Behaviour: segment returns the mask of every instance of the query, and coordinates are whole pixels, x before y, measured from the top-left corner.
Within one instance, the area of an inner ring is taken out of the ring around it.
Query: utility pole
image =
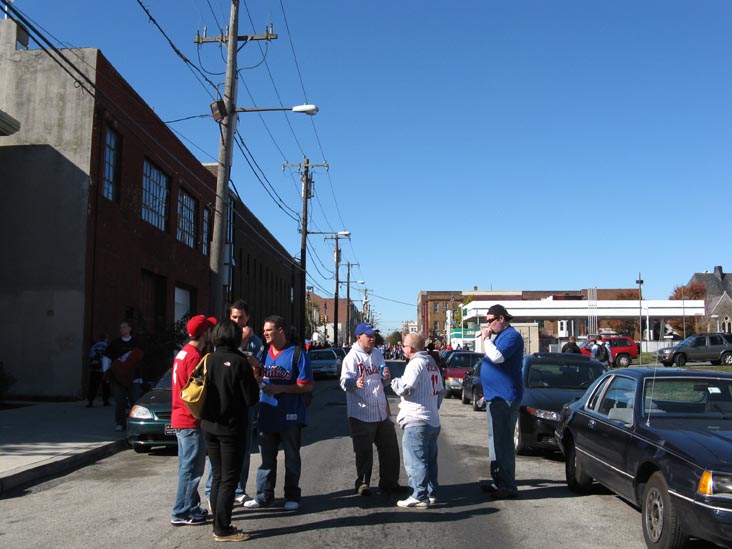
[[[323,167],[328,168],[328,163],[316,164],[310,164],[308,158],[304,156],[302,164],[294,164],[284,163],[282,168],[291,167],[296,167],[302,170],[301,181],[302,179],[302,210],[301,233],[300,270],[299,293],[303,300],[306,292],[306,277],[307,273],[306,268],[308,224],[308,200],[311,196],[312,182],[312,178],[310,172],[310,167]],[[306,318],[305,307],[303,303],[302,311],[299,322],[298,334],[299,344],[303,346],[306,338],[305,327],[306,329]]]
[[[210,38],[198,36],[194,39],[194,43],[227,42],[228,46],[227,57],[227,66],[223,101],[214,102],[212,109],[215,118],[221,123],[221,136],[219,149],[216,194],[210,264],[212,275],[210,309],[216,318],[222,318],[224,314],[225,288],[225,279],[224,275],[225,263],[226,227],[228,216],[229,187],[233,150],[232,146],[237,122],[236,102],[237,92],[237,53],[239,41],[276,39],[278,35],[272,34],[270,27],[264,35],[238,36],[239,0],[232,0],[228,34]]]
[[[350,271],[352,266],[358,266],[360,263],[356,263],[346,262],[347,270],[347,302],[346,319],[346,323],[345,327],[346,333],[345,341],[348,346],[352,345],[351,344],[351,322],[350,309],[351,305],[350,296]]]

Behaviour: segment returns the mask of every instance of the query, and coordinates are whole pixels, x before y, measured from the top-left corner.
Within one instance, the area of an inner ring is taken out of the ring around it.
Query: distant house
[[[707,313],[707,331],[721,331],[727,333],[732,333],[732,275],[724,272],[722,266],[715,266],[713,272],[694,273],[688,284],[702,284],[705,289],[705,306]]]
[[[86,354],[95,336],[103,331],[116,338],[119,322],[128,319],[147,343],[147,378],[154,379],[171,361],[173,323],[188,312],[209,314],[209,297],[211,289],[210,248],[216,187],[215,171],[201,164],[97,49],[87,48],[62,51],[88,79],[74,80],[44,51],[27,49],[27,35],[11,20],[0,20],[0,106],[19,120],[20,130],[0,140],[0,186],[4,203],[0,229],[5,236],[0,282],[0,365],[17,380],[10,393],[14,396],[81,397],[86,381]],[[298,301],[294,287],[298,265],[241,202],[232,198],[228,233],[231,237],[227,298],[243,297],[255,303],[259,332],[263,316],[275,312],[296,318]]]

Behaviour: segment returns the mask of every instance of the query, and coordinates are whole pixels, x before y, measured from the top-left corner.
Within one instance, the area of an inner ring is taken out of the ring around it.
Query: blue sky
[[[508,290],[634,287],[638,272],[643,272],[645,297],[663,300],[695,273],[721,265],[732,271],[728,236],[732,165],[732,2],[656,0],[453,1],[379,0],[241,1],[240,34],[262,34],[270,20],[280,37],[268,45],[250,43],[240,51],[239,107],[276,107],[315,102],[322,110],[315,118],[284,113],[243,114],[238,126],[258,165],[290,209],[301,211],[297,173],[282,170],[282,162],[329,162],[330,171],[316,170],[310,230],[352,232],[351,243],[342,241],[342,260],[361,264],[351,270],[352,279],[365,279],[383,330],[400,329],[402,320],[416,319],[416,298],[420,290]],[[37,23],[57,45],[98,48],[166,122],[208,112],[212,92],[176,55],[136,1],[16,0],[14,6]],[[228,0],[143,0],[146,7],[182,53],[215,83],[223,82],[225,52],[214,44],[197,48],[192,41],[198,29],[215,36],[230,18]],[[297,223],[273,204],[238,151],[231,176],[242,199],[293,255],[299,255],[300,239]],[[210,119],[194,119],[170,125],[202,162],[216,161],[219,131]],[[321,294],[334,291],[332,242],[312,234],[308,273]]]

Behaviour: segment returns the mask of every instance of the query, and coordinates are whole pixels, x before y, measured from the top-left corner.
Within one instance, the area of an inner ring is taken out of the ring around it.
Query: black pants
[[[87,397],[89,405],[92,405],[96,397],[99,385],[101,384],[102,390],[102,396],[104,404],[109,404],[110,392],[110,388],[109,383],[105,380],[103,380],[103,373],[98,370],[91,370],[89,374],[89,379]]]
[[[387,490],[397,486],[400,472],[400,460],[398,443],[393,422],[388,418],[380,422],[365,422],[349,417],[349,423],[354,451],[356,456],[356,462],[357,476],[355,484],[356,488],[362,484],[370,485],[373,463],[373,445],[376,445],[379,457],[379,468],[380,474],[379,487]]]
[[[211,504],[213,516],[213,531],[215,535],[224,535],[228,533],[230,527],[236,487],[240,476],[245,447],[245,433],[235,436],[219,436],[204,430],[204,437],[210,462],[212,474],[211,492],[209,498]]]

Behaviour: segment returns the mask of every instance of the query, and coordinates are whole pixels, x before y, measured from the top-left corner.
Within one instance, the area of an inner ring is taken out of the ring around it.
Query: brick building
[[[3,334],[0,365],[17,380],[11,389],[12,396],[80,397],[86,382],[86,355],[95,335],[103,331],[116,338],[120,320],[131,320],[146,345],[146,377],[153,379],[170,364],[173,323],[188,312],[208,313],[211,278],[209,259],[216,185],[215,175],[200,163],[96,48],[63,50],[86,78],[73,79],[43,51],[26,49],[28,37],[10,20],[1,20],[0,35],[0,106],[21,123],[18,132],[0,138],[0,184],[4,195],[0,228],[6,236],[5,260],[0,271],[0,330]],[[298,319],[295,261],[240,201],[235,200],[229,230],[233,262],[229,281],[232,296],[248,299],[254,308],[257,332],[265,315],[275,313]]]

